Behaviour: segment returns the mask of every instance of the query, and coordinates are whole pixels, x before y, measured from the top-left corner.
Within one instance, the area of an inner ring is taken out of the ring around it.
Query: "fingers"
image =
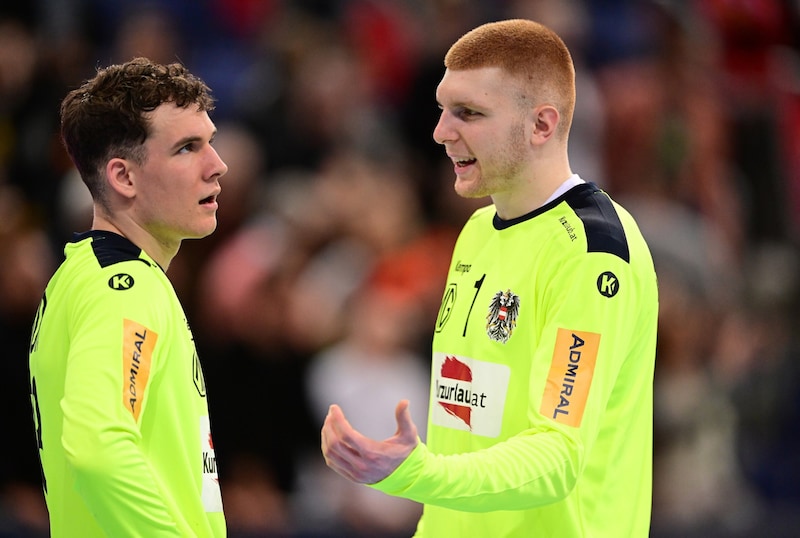
[[[321,432],[321,448],[326,464],[332,469],[341,475],[351,480],[354,478],[348,458],[353,452],[353,448],[348,446],[343,437],[342,430],[349,426],[340,408],[335,405],[331,405],[328,414],[325,419]]]
[[[406,442],[415,442],[417,437],[417,428],[411,416],[408,400],[401,400],[396,407],[395,414],[398,428],[395,435],[403,441]]]
[[[362,443],[364,438],[360,433],[353,428],[338,405],[331,405],[323,427],[323,432],[326,427],[329,431],[329,438],[337,440],[337,445],[341,445],[345,449],[352,452],[356,455],[360,452],[355,447]]]
[[[359,460],[351,457],[345,452],[343,453],[336,447],[339,446],[334,443],[327,449],[323,448],[324,459],[329,468],[330,468],[343,477],[355,482],[359,482],[354,462]]]
[[[368,440],[351,426],[340,408],[335,404],[330,407],[321,431],[322,450],[327,459],[337,458],[355,460],[362,457],[363,447]]]
[[[328,452],[335,448],[346,446],[346,440],[354,431],[338,406],[334,404],[330,406],[328,414],[326,417],[323,425],[321,438],[322,442],[323,453]]]
[[[395,412],[397,431],[393,437],[380,441],[367,438],[350,425],[338,405],[330,405],[321,433],[321,448],[327,465],[343,477],[358,483],[375,483],[385,478],[405,459],[418,443],[417,428],[411,417],[408,400],[401,400],[396,407]]]
[[[410,406],[410,402],[405,399],[398,402],[395,412],[396,418],[398,423],[400,423],[402,414],[407,413]]]
[[[326,417],[326,421],[331,420],[339,421],[344,420],[346,423],[346,419],[343,412],[340,407],[336,404],[331,404],[329,407],[328,413]]]
[[[341,409],[335,405],[331,405],[321,432],[321,443],[323,455],[326,463],[330,468],[345,478],[358,483],[364,483],[369,478],[364,469],[365,463],[368,459],[364,454],[370,441],[354,429],[346,419]]]

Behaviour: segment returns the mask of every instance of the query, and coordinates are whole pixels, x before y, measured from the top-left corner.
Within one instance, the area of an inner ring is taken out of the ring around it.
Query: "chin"
[[[454,187],[455,192],[461,197],[471,199],[483,198],[489,195],[481,186],[464,182],[460,180],[457,180]]]
[[[186,235],[186,239],[201,239],[209,236],[214,233],[217,227],[216,221],[214,224],[200,229],[196,229]]]

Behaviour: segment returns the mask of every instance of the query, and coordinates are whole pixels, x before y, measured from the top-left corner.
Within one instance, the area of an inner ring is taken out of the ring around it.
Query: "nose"
[[[218,178],[226,174],[228,170],[228,166],[222,159],[219,155],[214,147],[210,146],[209,147],[211,154],[211,169],[212,171],[210,175],[211,178]]]
[[[452,141],[455,137],[454,132],[450,126],[450,123],[448,119],[448,114],[446,110],[441,111],[438,122],[433,131],[433,139],[439,144],[444,144],[449,141]]]

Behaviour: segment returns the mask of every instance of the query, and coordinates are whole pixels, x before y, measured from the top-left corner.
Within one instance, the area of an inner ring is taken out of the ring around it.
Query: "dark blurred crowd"
[[[319,427],[330,403],[339,402],[357,429],[380,439],[393,434],[395,402],[408,397],[417,424],[426,423],[430,339],[456,234],[472,210],[489,200],[461,200],[452,192],[452,167],[430,136],[438,116],[435,92],[447,47],[466,31],[483,22],[512,17],[532,18],[551,26],[567,41],[578,69],[578,102],[570,143],[572,170],[603,187],[634,214],[651,246],[659,276],[661,311],[657,357],[653,537],[797,536],[800,531],[800,280],[800,2],[793,0],[165,0],[40,0],[4,3],[0,11],[0,346],[0,536],[46,536],[46,517],[30,414],[27,354],[31,322],[45,284],[62,257],[63,243],[91,223],[91,200],[58,139],[58,105],[65,94],[103,66],[142,55],[163,63],[181,61],[210,85],[216,97],[217,150],[231,170],[222,180],[218,230],[208,239],[185,242],[168,272],[187,311],[206,373],[223,496],[232,537],[410,536],[421,507],[354,486],[325,468],[319,448]]]

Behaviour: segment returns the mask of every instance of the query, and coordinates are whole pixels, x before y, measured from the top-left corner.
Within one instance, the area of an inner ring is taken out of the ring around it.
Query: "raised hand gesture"
[[[419,442],[417,428],[410,415],[408,399],[398,402],[395,412],[398,431],[392,436],[380,442],[366,437],[353,428],[338,405],[331,405],[321,432],[321,447],[327,465],[339,474],[354,482],[368,484],[378,483],[393,472],[408,456]]]

